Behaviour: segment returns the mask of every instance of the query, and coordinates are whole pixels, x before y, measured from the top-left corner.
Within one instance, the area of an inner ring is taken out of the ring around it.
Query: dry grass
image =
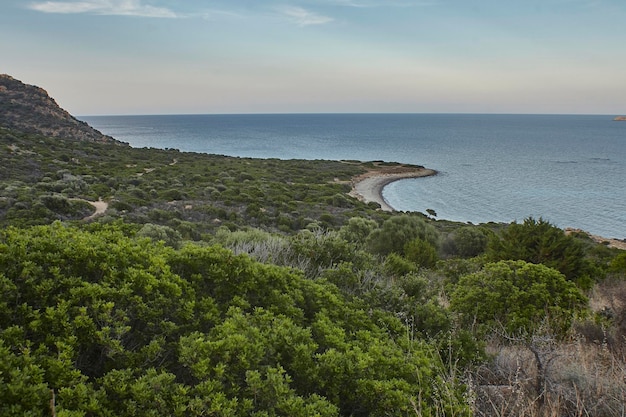
[[[476,416],[590,416],[601,417],[626,416],[626,370],[624,361],[617,357],[606,345],[590,343],[580,339],[565,343],[560,343],[540,353],[545,367],[542,371],[537,365],[537,360],[529,345],[502,345],[492,344],[490,348],[495,357],[490,364],[480,369],[475,376],[476,408]]]
[[[508,416],[540,417],[560,417],[564,416],[581,417],[626,417],[626,280],[608,280],[596,286],[591,297],[591,307],[605,319],[581,323],[575,326],[571,340],[557,342],[551,337],[535,337],[531,340],[513,340],[500,337],[490,343],[488,349],[493,359],[474,374],[472,389],[476,398],[475,416],[503,417]]]

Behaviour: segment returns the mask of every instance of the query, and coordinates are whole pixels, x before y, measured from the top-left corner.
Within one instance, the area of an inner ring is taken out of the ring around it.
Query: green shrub
[[[461,314],[465,325],[469,326],[475,323],[492,328],[501,326],[510,333],[531,333],[547,319],[552,330],[562,335],[570,326],[577,313],[585,307],[587,300],[580,290],[561,273],[544,265],[528,263],[523,261],[502,261],[487,264],[479,271],[462,277],[451,295],[450,301],[452,309]]]
[[[562,230],[542,219],[536,220],[528,217],[522,224],[514,223],[510,225],[502,232],[500,237],[495,237],[490,240],[487,252],[488,258],[493,261],[504,260],[521,260],[532,263],[546,265],[563,273],[567,279],[577,282],[582,288],[589,288],[594,270],[585,256],[584,246],[572,236],[567,236]]]
[[[170,189],[161,193],[161,198],[162,198],[168,201],[182,200],[184,199],[184,195],[182,191],[178,189]]]
[[[64,196],[59,194],[53,194],[51,195],[45,195],[40,197],[41,202],[49,209],[54,212],[61,213],[67,213],[70,209],[70,203],[68,199]]]
[[[438,257],[436,248],[431,244],[419,238],[417,238],[406,243],[403,250],[405,258],[410,261],[421,267],[428,268],[434,268],[437,262]]]
[[[168,226],[158,225],[150,223],[146,223],[136,234],[140,237],[146,237],[158,242],[162,242],[166,245],[171,247],[176,248],[180,247],[182,239],[181,234],[177,231]]]
[[[622,274],[626,273],[626,251],[622,252],[616,256],[612,259],[609,265],[609,271],[613,273],[622,273]]]
[[[339,233],[342,238],[349,242],[361,244],[365,243],[366,240],[370,233],[378,227],[377,223],[373,220],[368,219],[361,217],[353,217],[348,220],[348,222],[340,228]]]
[[[391,252],[385,259],[383,267],[385,272],[390,275],[395,276],[402,276],[408,274],[417,270],[416,264],[395,253]]]
[[[488,234],[481,228],[474,226],[464,226],[454,231],[446,240],[444,247],[445,252],[451,255],[456,255],[467,258],[477,256],[483,253],[486,249],[489,239]]]
[[[391,217],[384,222],[380,228],[373,231],[367,238],[367,245],[374,254],[386,255],[393,252],[403,254],[404,246],[409,242],[418,238],[436,247],[438,246],[439,236],[435,228],[417,216],[405,214]]]

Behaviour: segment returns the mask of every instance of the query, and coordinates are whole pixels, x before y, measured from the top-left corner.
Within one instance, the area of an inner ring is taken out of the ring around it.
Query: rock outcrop
[[[31,134],[38,134],[50,137],[56,137],[65,139],[98,142],[122,143],[109,136],[103,134],[86,123],[77,119],[59,106],[48,94],[44,89],[34,86],[25,84],[5,74],[0,74],[0,127]]]

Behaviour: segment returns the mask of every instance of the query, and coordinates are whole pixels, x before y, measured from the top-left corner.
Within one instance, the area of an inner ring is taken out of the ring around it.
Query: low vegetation
[[[0,128],[0,416],[83,416],[218,415],[229,416],[470,416],[624,416],[626,353],[626,259],[625,252],[595,243],[583,234],[569,235],[543,219],[526,219],[523,223],[470,225],[438,220],[421,213],[388,213],[348,196],[351,179],[376,165],[351,161],[292,161],[239,158],[57,139]],[[98,199],[108,204],[105,213],[91,218]]]

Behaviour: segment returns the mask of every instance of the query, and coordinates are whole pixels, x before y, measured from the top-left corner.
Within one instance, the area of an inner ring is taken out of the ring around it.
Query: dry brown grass
[[[609,324],[608,326],[597,325],[596,327],[601,327],[602,335],[602,339],[594,341],[599,342],[606,343],[616,356],[620,357],[622,362],[626,361],[626,278],[617,276],[605,280],[594,288],[590,298],[590,305],[593,310],[605,318]],[[591,335],[582,333],[589,339]],[[586,327],[592,327],[588,322]]]
[[[588,416],[603,417],[626,416],[626,364],[610,350],[606,344],[590,343],[581,338],[565,343],[555,344],[539,353],[545,369],[541,370],[537,365],[536,355],[532,352],[529,344],[503,345],[492,343],[490,349],[494,355],[493,361],[478,371],[475,376],[476,416],[510,416]]]
[[[611,279],[598,284],[591,295],[590,305],[601,320],[590,320],[575,326],[572,332],[573,336],[567,341],[557,341],[552,337],[536,336],[529,340],[498,337],[489,343],[488,349],[493,359],[474,374],[472,388],[476,399],[475,406],[475,416],[503,417],[507,416],[542,417],[546,416],[599,417],[626,417],[626,282],[622,279]]]

